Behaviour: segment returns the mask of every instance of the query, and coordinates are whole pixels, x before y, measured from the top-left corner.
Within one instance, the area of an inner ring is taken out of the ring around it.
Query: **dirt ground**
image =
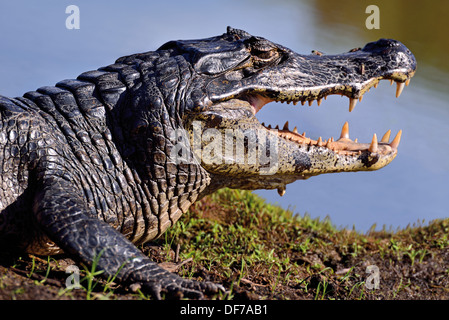
[[[275,292],[272,289],[275,275],[270,276],[260,270],[261,266],[240,280],[240,284],[233,287],[233,299],[246,300],[271,299],[286,299],[290,300],[305,299],[316,299],[322,295],[326,299],[422,299],[426,300],[441,299],[445,300],[449,299],[449,279],[448,272],[449,250],[445,249],[426,258],[421,262],[411,266],[410,260],[382,259],[378,253],[367,254],[363,259],[357,258],[357,262],[349,260],[345,261],[338,256],[334,256],[334,272],[323,272],[310,275],[304,272],[304,278],[308,285],[307,291],[302,283],[288,284],[277,283]],[[62,256],[50,261],[51,269],[47,275],[48,265],[47,260],[41,260],[33,256],[16,257],[3,255],[0,264],[0,300],[31,300],[88,299],[88,295],[85,289],[64,290],[66,281],[69,275],[64,268],[75,263],[70,259]],[[90,294],[90,299],[142,299],[141,295],[115,284],[105,292],[103,280],[99,279],[99,283]],[[215,271],[197,265],[194,271],[193,278],[206,279],[221,283],[227,288],[233,285],[232,281],[238,277],[239,271],[235,269],[230,279]],[[382,271],[378,289],[370,290],[364,290],[360,280],[367,275],[366,270],[368,265],[377,265]],[[316,255],[294,258],[302,261],[305,267],[311,264],[313,259],[321,259]],[[163,247],[153,247],[149,250],[153,251],[153,256],[162,255]],[[349,274],[342,282],[342,276]]]
[[[235,260],[218,260],[208,248],[197,248],[193,244],[201,231],[209,235],[219,228],[224,235],[236,229],[232,215],[245,216],[243,212],[231,213],[229,207],[213,211],[220,213],[211,217],[200,213],[217,204],[206,201],[194,208],[189,219],[203,223],[186,229],[191,231],[169,243],[163,239],[140,248],[164,267],[181,275],[202,281],[208,280],[223,284],[231,293],[220,299],[247,300],[392,300],[449,300],[449,254],[448,237],[449,221],[445,220],[395,233],[377,232],[362,236],[348,230],[330,231],[302,225],[303,221],[293,223],[294,227],[272,225],[266,230],[266,223],[260,223],[265,218],[259,214],[260,221],[244,226],[258,231],[256,238],[260,248],[265,248],[271,258],[247,260],[243,263],[244,252],[230,252],[229,257],[236,256]],[[82,289],[66,289],[66,282],[71,273],[66,273],[67,268],[76,263],[66,256],[44,257],[0,253],[0,300],[31,300],[148,299],[146,295],[98,277],[92,279],[82,266],[79,266]],[[188,254],[197,250],[201,259],[187,258]],[[298,249],[303,243],[316,243],[305,249]],[[237,245],[241,237],[237,235],[235,239],[227,240]],[[184,260],[178,258],[180,249]],[[216,243],[211,250],[217,250]],[[248,219],[254,219],[248,213]],[[231,231],[223,230],[229,227]]]

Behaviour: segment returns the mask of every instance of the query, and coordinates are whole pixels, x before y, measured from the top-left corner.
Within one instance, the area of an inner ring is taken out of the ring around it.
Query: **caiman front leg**
[[[91,265],[94,259],[98,258],[97,268],[104,271],[105,276],[113,276],[117,274],[117,280],[129,284],[137,283],[141,285],[142,291],[149,293],[156,299],[161,299],[161,293],[165,293],[169,296],[175,295],[181,292],[184,297],[199,299],[203,297],[203,293],[216,293],[225,289],[221,286],[210,282],[199,282],[182,278],[165,270],[152,261],[120,233],[106,223],[89,215],[87,205],[79,189],[71,182],[59,177],[51,177],[45,179],[36,195],[33,210],[37,221],[47,236],[65,251],[86,265]]]

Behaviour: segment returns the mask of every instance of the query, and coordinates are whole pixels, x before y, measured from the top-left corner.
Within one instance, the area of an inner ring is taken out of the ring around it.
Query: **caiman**
[[[323,173],[380,169],[396,157],[401,132],[390,142],[390,130],[379,141],[375,135],[370,143],[361,143],[350,139],[346,122],[338,139],[309,138],[285,124],[282,128],[262,125],[255,116],[266,103],[273,102],[320,104],[328,95],[335,94],[349,97],[349,112],[368,90],[383,79],[397,82],[397,97],[416,71],[416,61],[412,53],[399,41],[382,39],[342,54],[332,55],[320,54],[300,55],[283,46],[230,27],[223,35],[200,40],[172,41],[161,46],[158,50],[119,58],[114,64],[81,74],[74,80],[64,80],[53,86],[45,86],[15,98],[0,97],[0,242],[3,249],[46,255],[64,252],[86,266],[96,260],[97,268],[125,285],[135,284],[156,298],[161,298],[161,293],[194,298],[224,290],[222,286],[213,283],[186,279],[164,270],[136,247],[160,236],[198,199],[223,187],[249,189],[277,189],[282,195],[288,183]]]

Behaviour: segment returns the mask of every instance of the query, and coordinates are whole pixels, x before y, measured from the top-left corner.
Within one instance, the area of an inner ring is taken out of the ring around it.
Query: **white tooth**
[[[349,139],[349,126],[348,122],[345,122],[344,126],[342,128],[340,139],[344,138]]]
[[[391,130],[388,130],[384,135],[381,140],[382,143],[389,143],[390,136],[391,132]]]
[[[405,83],[404,82],[400,82],[402,83],[397,82],[396,97],[398,98],[401,94],[405,86]]]
[[[286,190],[286,186],[284,185],[285,186],[281,186],[277,188],[278,193],[281,197],[285,194]]]
[[[396,149],[397,149],[398,146],[400,142],[402,133],[402,129],[401,131],[400,129],[396,136],[390,144],[391,148]]]
[[[349,112],[353,112],[352,111],[355,107],[357,103],[357,100],[353,98],[349,98],[350,101],[349,106]]]
[[[378,148],[378,146],[377,135],[375,134],[374,133],[372,141],[369,148],[367,149],[372,153],[373,153],[377,152]]]

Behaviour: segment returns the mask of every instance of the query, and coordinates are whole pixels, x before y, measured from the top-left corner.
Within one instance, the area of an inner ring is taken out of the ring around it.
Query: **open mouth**
[[[279,136],[286,140],[292,141],[298,144],[326,148],[341,155],[356,155],[365,152],[383,154],[387,154],[396,153],[400,142],[402,131],[400,130],[390,143],[391,130],[388,130],[379,141],[375,133],[370,143],[359,143],[357,139],[351,140],[349,134],[349,126],[348,121],[343,125],[340,136],[337,140],[332,137],[325,139],[320,137],[316,140],[306,137],[305,132],[299,133],[296,127],[290,130],[288,120],[281,129],[278,124],[274,127],[261,123],[268,130],[276,129]],[[254,116],[261,110],[263,106],[270,102],[278,102],[297,105],[299,103],[304,106],[306,103],[311,107],[315,100],[319,106],[328,95],[335,94],[348,96],[349,100],[349,112],[353,111],[358,101],[362,101],[363,94],[369,91],[371,87],[377,88],[380,79],[372,79],[358,89],[332,88],[321,88],[316,91],[309,90],[304,94],[290,96],[286,94],[282,96],[278,95],[272,97],[268,94],[261,93],[253,94],[248,94],[241,98],[251,104]],[[397,85],[396,92],[396,97],[400,96],[405,86],[409,85],[412,73],[408,78],[399,80],[389,79],[392,85],[395,81]]]

